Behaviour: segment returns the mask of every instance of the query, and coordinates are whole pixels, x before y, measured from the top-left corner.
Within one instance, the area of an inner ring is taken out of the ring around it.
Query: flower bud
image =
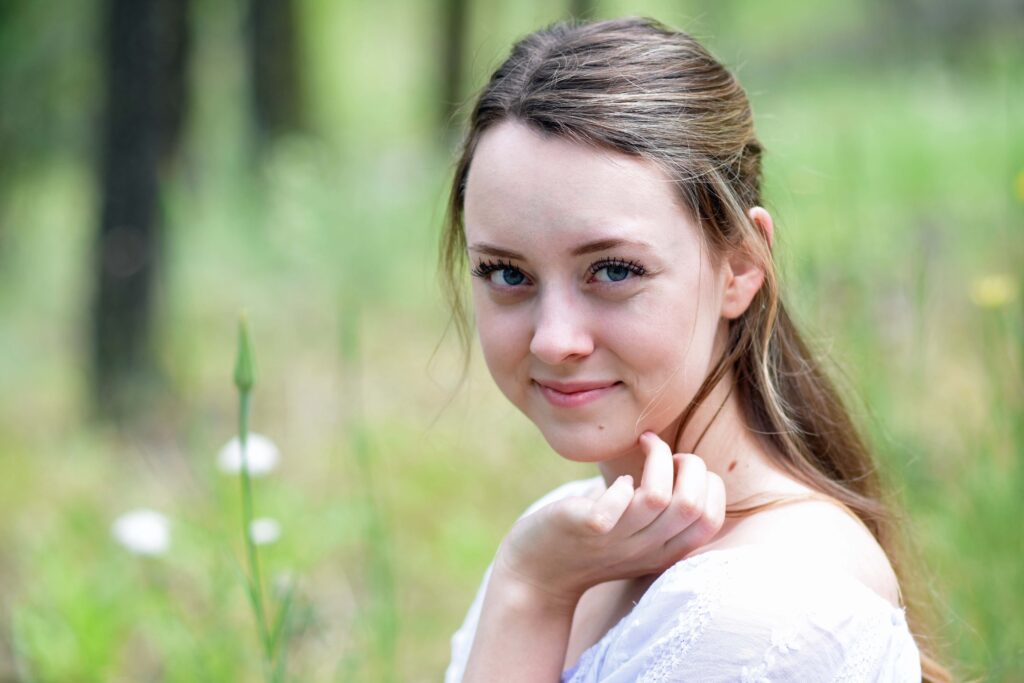
[[[234,383],[240,392],[247,393],[251,391],[255,382],[255,372],[251,345],[248,328],[247,316],[243,313],[240,318],[239,325],[239,341],[234,374]]]

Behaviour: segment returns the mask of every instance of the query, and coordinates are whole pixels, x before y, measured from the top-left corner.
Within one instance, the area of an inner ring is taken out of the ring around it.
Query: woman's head
[[[629,19],[578,26],[558,25],[523,38],[486,86],[473,111],[453,187],[442,261],[458,317],[461,313],[460,282],[469,242],[483,241],[530,258],[500,260],[494,251],[469,250],[471,269],[506,264],[528,278],[515,301],[492,286],[501,272],[476,281],[474,298],[485,356],[502,390],[539,425],[557,451],[574,458],[603,460],[609,448],[627,448],[645,428],[660,431],[674,421],[681,430],[690,412],[714,387],[740,354],[757,346],[763,354],[775,313],[775,281],[769,249],[770,218],[755,225],[748,212],[760,202],[760,146],[755,137],[750,106],[737,80],[694,39],[649,20]],[[631,372],[637,384],[631,409],[621,412],[615,427],[590,420],[596,413],[572,411],[588,423],[592,441],[549,429],[529,403],[543,398],[532,381],[616,380],[628,389]],[[586,363],[558,361],[538,353],[511,373],[511,348],[542,348],[552,331],[571,334],[570,322],[581,335],[602,333],[589,341],[603,342],[617,334],[632,335],[633,351],[650,360],[650,374],[638,370],[637,363],[623,362],[618,373],[595,356]],[[550,297],[568,295],[557,290],[555,273],[583,273],[602,257],[637,262],[648,272],[625,277],[638,283],[576,288],[573,307],[559,306]],[[657,243],[641,258],[637,248],[603,250],[572,259],[563,257],[582,243],[659,231]],[[528,328],[522,300],[530,286],[548,297],[530,301],[534,339],[529,343],[510,333]],[[661,332],[669,336],[649,342],[673,347],[675,355],[644,353],[644,338]],[[723,312],[722,297],[738,297],[741,304]],[[613,306],[607,300],[627,294],[640,294]]]
[[[633,448],[643,430],[670,434],[726,346],[729,322],[743,315],[762,283],[764,274],[742,253],[710,259],[697,219],[677,194],[677,183],[652,161],[542,132],[511,118],[492,126],[479,140],[465,184],[463,217],[473,283],[475,316],[487,365],[499,387],[539,428],[556,451],[575,460],[607,460]]]

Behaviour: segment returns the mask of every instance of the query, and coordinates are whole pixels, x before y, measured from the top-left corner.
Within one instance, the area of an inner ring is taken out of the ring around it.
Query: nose
[[[594,340],[589,327],[590,319],[581,302],[572,300],[571,293],[546,292],[538,297],[533,334],[530,345],[530,352],[540,360],[549,365],[556,365],[585,357],[594,351]]]

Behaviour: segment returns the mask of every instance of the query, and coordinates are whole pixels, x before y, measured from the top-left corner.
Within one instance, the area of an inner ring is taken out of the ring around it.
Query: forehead
[[[555,136],[546,136],[521,122],[505,121],[484,133],[477,146],[466,182],[464,210],[467,238],[493,240],[505,242],[550,244],[552,240],[570,242],[603,237],[636,238],[667,246],[682,239],[696,240],[697,235],[688,212],[684,210],[669,176],[653,162],[614,151],[588,146]]]

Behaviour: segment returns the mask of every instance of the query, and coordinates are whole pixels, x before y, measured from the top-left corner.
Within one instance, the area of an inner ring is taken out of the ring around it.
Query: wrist
[[[563,670],[576,603],[572,596],[554,592],[517,572],[499,555],[492,568],[475,635],[463,678],[466,683],[490,681],[558,681]]]
[[[489,584],[496,594],[500,595],[508,607],[518,611],[555,616],[565,615],[572,616],[584,590],[553,586],[529,576],[511,565],[501,552],[496,559]]]

